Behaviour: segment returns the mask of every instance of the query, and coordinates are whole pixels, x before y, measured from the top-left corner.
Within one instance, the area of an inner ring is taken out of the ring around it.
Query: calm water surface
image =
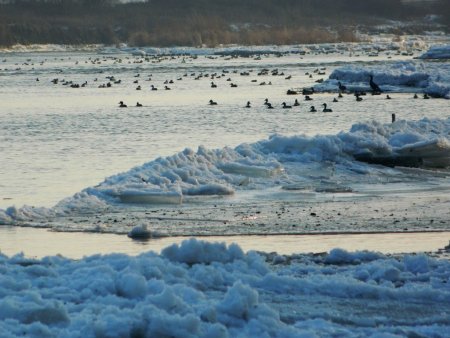
[[[390,253],[434,252],[447,246],[450,240],[450,232],[441,232],[439,233],[399,233],[343,235],[318,235],[242,236],[201,237],[201,239],[213,242],[238,243],[244,251],[253,250],[268,252],[276,251],[280,254],[309,253],[327,252],[336,247],[351,251],[360,250],[367,250]],[[174,243],[180,243],[189,237],[171,237],[141,241],[132,240],[124,235],[85,233],[52,232],[46,229],[11,227],[0,227],[0,252],[9,256],[22,252],[29,257],[42,257],[60,254],[67,257],[76,259],[95,254],[107,254],[114,252],[134,255],[151,250],[159,253],[162,249]]]

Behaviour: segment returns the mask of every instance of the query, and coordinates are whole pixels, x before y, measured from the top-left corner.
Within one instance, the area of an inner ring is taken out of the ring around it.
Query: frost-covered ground
[[[72,261],[58,255],[37,260],[18,255],[12,257],[0,256],[0,336],[5,337],[33,336],[38,337],[274,337],[447,337],[450,330],[450,261],[436,260],[422,254],[412,255],[387,256],[372,252],[348,252],[338,249],[332,250],[329,254],[280,256],[275,254],[244,253],[238,246],[203,242],[193,239],[165,248],[160,255],[149,252],[134,257],[120,254],[98,255]]]

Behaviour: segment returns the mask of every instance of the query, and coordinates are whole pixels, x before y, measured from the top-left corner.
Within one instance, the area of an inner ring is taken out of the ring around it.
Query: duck
[[[314,88],[306,88],[302,89],[302,95],[310,95],[314,94]]]
[[[328,108],[327,109],[327,105],[328,104],[324,103],[321,105],[325,108],[323,108],[323,112],[333,112],[332,109]]]
[[[211,99],[209,101],[209,105],[217,105],[217,102],[216,102]]]
[[[141,86],[139,84],[136,88],[136,90],[141,90]]]
[[[245,107],[246,108],[251,108],[251,104],[250,101],[247,101],[247,103]]]
[[[413,98],[416,99],[418,98],[418,95],[416,94],[414,94]]]
[[[211,88],[217,88],[217,85],[213,82],[211,82]]]
[[[282,102],[282,108],[285,109],[290,109],[293,107],[288,105],[284,102]]]
[[[423,93],[423,99],[428,99],[431,97],[427,96],[429,95],[425,93],[424,95]]]
[[[381,93],[382,91],[378,85],[373,81],[373,75],[370,75],[370,77],[369,84],[371,88],[373,93]]]
[[[270,104],[267,97],[266,99],[265,97],[264,101],[264,105],[269,105]]]
[[[391,99],[390,95],[386,95],[386,99],[390,100]]]
[[[293,105],[294,106],[299,106],[300,104],[296,98],[295,101]]]
[[[361,95],[355,94],[356,100],[358,102],[362,101],[364,99],[361,97],[359,96]]]
[[[339,90],[342,92],[345,92],[347,88],[345,87],[347,86],[342,85],[340,81],[338,83]]]
[[[266,105],[268,109],[273,109],[273,107],[271,103],[267,103]]]
[[[313,106],[311,106],[309,111],[312,112],[317,112],[316,108]]]
[[[339,101],[335,98],[334,97],[333,102],[337,102]]]
[[[171,90],[171,88],[166,85],[164,88],[166,89],[164,90]]]
[[[138,102],[136,103],[136,107],[142,107],[142,104]]]
[[[313,100],[309,95],[305,95],[304,99],[306,100],[304,101],[309,101]]]
[[[119,107],[122,108],[124,108],[128,106],[122,101],[119,102]]]
[[[151,90],[153,91],[157,91],[158,89],[153,85],[151,85]]]

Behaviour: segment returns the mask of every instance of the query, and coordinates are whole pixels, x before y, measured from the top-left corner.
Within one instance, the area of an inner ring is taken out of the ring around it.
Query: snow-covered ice
[[[231,195],[243,191],[252,191],[280,187],[286,191],[310,189],[317,191],[340,192],[352,192],[351,186],[363,179],[368,183],[382,183],[395,169],[387,167],[374,166],[354,160],[355,158],[388,159],[400,161],[396,164],[408,164],[408,160],[425,167],[444,167],[450,164],[450,120],[423,119],[419,121],[398,121],[392,124],[384,124],[374,121],[356,124],[347,132],[342,132],[336,135],[319,135],[312,137],[302,135],[290,136],[274,135],[268,139],[251,144],[242,144],[233,149],[229,148],[211,150],[200,146],[197,151],[188,149],[168,157],[161,157],[125,172],[109,177],[103,182],[63,200],[52,209],[27,207],[19,208],[13,207],[0,211],[0,223],[6,224],[11,222],[46,218],[58,215],[83,214],[87,212],[98,212],[118,203],[175,203],[188,202],[191,197]],[[328,163],[328,168],[319,173],[318,168],[324,163]],[[402,181],[402,175],[398,171],[398,179]],[[406,174],[403,179],[409,181]]]
[[[450,261],[431,258],[422,254],[391,257],[372,252],[349,252],[336,248],[327,254],[281,256],[274,254],[244,253],[239,246],[205,242],[191,239],[165,248],[160,255],[149,251],[135,257],[121,254],[97,255],[75,260],[57,256],[33,259],[18,255],[12,257],[0,256],[0,336],[5,337],[33,336],[43,337],[261,337],[446,337],[450,329]]]
[[[450,59],[450,45],[436,45],[434,46],[433,46],[426,52],[419,57],[421,59]]]
[[[315,89],[319,91],[339,91],[339,82],[347,87],[347,90],[354,91],[370,91],[369,82],[369,76],[373,75],[374,82],[380,86],[381,90],[385,92],[424,93],[437,97],[450,98],[450,63],[410,60],[412,61],[401,61],[394,63],[361,66],[359,65],[347,65],[336,69],[330,74],[329,78],[322,83],[315,86]]]

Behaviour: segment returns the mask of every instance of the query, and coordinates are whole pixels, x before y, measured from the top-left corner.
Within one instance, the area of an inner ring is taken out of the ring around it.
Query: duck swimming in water
[[[217,105],[217,102],[213,101],[214,100],[209,100],[209,105]]]
[[[341,82],[338,82],[339,89],[341,92],[345,92],[347,88],[345,87],[347,86],[342,85]]]
[[[250,101],[248,101],[245,107],[246,108],[251,108],[251,104]]]
[[[136,107],[142,107],[142,104],[138,102],[136,103]]]
[[[124,108],[128,106],[122,101],[119,102],[119,107],[122,108]]]
[[[293,105],[294,106],[299,106],[300,104],[296,98],[295,101]]]
[[[310,112],[317,112],[316,108],[313,106],[310,107]]]
[[[321,105],[325,108],[323,108],[323,112],[333,112],[332,109],[328,108],[327,109],[327,105],[328,104],[324,103]]]
[[[423,93],[423,99],[428,99],[431,97],[427,96],[429,95],[425,93],[424,95]]]
[[[282,104],[282,108],[285,109],[290,109],[293,107],[288,105],[284,102]]]

